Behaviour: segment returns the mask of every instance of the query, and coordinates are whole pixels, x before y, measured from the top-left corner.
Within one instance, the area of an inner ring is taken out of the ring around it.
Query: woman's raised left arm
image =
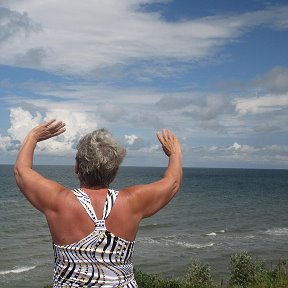
[[[53,203],[55,203],[55,197],[61,190],[65,190],[65,188],[59,184],[45,178],[35,171],[33,169],[33,161],[34,151],[38,142],[57,136],[65,132],[65,125],[63,122],[53,119],[42,124],[32,129],[25,138],[18,154],[14,167],[14,173],[16,180],[16,182],[19,188],[34,207],[44,213],[48,209],[53,209]]]

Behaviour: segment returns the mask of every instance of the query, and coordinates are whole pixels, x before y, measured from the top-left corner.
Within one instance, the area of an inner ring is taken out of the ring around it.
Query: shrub
[[[230,265],[229,267],[231,276],[229,281],[231,285],[237,285],[244,288],[254,283],[261,282],[266,278],[267,274],[265,268],[264,262],[259,260],[253,261],[250,255],[245,251],[244,252],[234,253],[230,258]]]
[[[159,277],[155,274],[148,274],[136,269],[135,270],[134,272],[136,280],[139,287],[144,288],[155,287],[159,287],[159,283],[160,281]]]
[[[148,274],[139,270],[135,269],[134,273],[139,288],[180,288],[184,286],[181,284],[181,280],[175,279],[165,279],[160,276],[161,275],[155,274]]]
[[[190,267],[189,266],[186,276],[185,274],[184,282],[189,285],[186,287],[197,288],[206,288],[212,287],[212,279],[211,274],[210,267],[208,264],[204,264],[199,262],[193,262]]]

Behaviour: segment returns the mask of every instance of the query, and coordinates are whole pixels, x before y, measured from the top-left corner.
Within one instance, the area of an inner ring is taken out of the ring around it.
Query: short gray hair
[[[109,185],[114,179],[121,163],[126,154],[126,150],[120,146],[110,132],[105,129],[99,129],[82,137],[77,146],[77,151],[76,158],[78,166],[78,176],[80,183],[88,186],[89,187],[108,187]]]

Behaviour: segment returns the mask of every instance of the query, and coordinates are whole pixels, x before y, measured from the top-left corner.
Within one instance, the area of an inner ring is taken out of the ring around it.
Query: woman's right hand
[[[181,145],[176,136],[177,135],[172,134],[170,130],[162,129],[162,133],[158,132],[157,133],[157,137],[160,143],[162,144],[162,148],[166,155],[169,157],[173,154],[181,154]]]

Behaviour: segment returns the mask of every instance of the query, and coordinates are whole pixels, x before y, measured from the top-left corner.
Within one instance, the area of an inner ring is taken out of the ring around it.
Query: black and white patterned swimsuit
[[[106,230],[105,221],[112,209],[118,195],[118,191],[108,190],[103,213],[103,217],[100,221],[97,218],[89,197],[83,190],[79,189],[72,190],[88,214],[95,224],[95,229],[92,233],[75,243],[64,246],[53,244],[55,262],[54,263],[54,288],[73,287],[101,287],[105,288],[116,287],[131,288],[138,287],[133,274],[132,256],[134,251],[134,247],[135,241],[128,241],[116,236],[112,233]]]

